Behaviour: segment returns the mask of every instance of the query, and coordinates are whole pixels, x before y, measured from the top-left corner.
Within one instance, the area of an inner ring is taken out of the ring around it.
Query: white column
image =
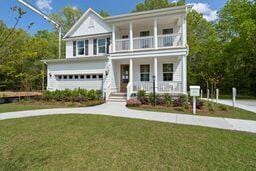
[[[154,19],[154,46],[156,50],[158,47],[158,32],[157,19]]]
[[[112,51],[115,52],[116,50],[116,44],[115,46],[116,40],[116,29],[114,24],[112,27]]]
[[[185,94],[187,94],[187,58],[188,57],[184,56],[182,58],[182,92]]]
[[[129,32],[130,46],[130,50],[133,51],[133,24],[131,21],[129,24]]]
[[[156,57],[154,57],[154,73],[155,79],[156,93],[158,90],[158,58]]]
[[[187,27],[186,20],[186,16],[184,16],[181,18],[182,22],[182,43],[183,47],[185,47],[187,43]]]
[[[129,66],[129,74],[130,80],[128,81],[132,84],[131,85],[133,85],[133,60],[131,57],[129,63],[130,63]],[[133,87],[134,86],[132,86],[132,87]]]

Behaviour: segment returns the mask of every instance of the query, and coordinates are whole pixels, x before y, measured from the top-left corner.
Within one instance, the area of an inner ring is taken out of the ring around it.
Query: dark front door
[[[121,76],[120,81],[121,79],[120,84],[120,91],[122,92],[126,92],[127,90],[127,86],[129,82],[129,65],[121,65]]]

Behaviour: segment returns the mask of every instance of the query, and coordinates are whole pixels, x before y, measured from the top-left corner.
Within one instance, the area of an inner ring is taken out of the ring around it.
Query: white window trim
[[[172,82],[173,80],[174,75],[174,71],[170,72],[164,72],[164,65],[167,64],[172,64],[173,70],[174,68],[174,63],[163,63],[162,66],[162,76],[163,82]],[[164,74],[167,73],[171,73],[172,75],[172,80],[170,81],[164,81]]]
[[[103,55],[107,53],[107,38],[105,37],[103,38],[97,38],[97,55]],[[99,40],[100,39],[104,39],[105,41],[105,53],[99,53],[99,42],[98,44]]]
[[[76,43],[76,56],[78,57],[82,57],[89,56],[89,39],[85,39],[86,40],[77,40]],[[84,54],[83,55],[79,55],[78,50],[78,42],[84,42],[84,48],[83,46],[84,50]],[[86,55],[86,46],[85,41],[87,40],[88,42],[88,50],[87,48],[88,52],[88,55]]]
[[[150,64],[142,64],[141,63],[140,67],[139,71],[140,69],[139,75],[140,73],[140,82],[150,82],[150,73],[151,69],[150,68]],[[143,65],[148,65],[149,67],[149,72],[144,72],[142,73],[141,70],[141,66]],[[141,73],[142,74],[149,74],[149,80],[147,81],[142,81],[141,77]]]

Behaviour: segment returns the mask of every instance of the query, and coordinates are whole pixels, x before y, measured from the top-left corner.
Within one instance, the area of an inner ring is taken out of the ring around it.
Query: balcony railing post
[[[130,45],[130,50],[133,51],[133,24],[131,21],[129,24],[129,31]]]
[[[115,52],[116,52],[116,43],[115,45],[116,41],[116,38],[115,37],[116,33],[114,32],[116,32],[115,25],[113,25],[112,28],[112,51]]]

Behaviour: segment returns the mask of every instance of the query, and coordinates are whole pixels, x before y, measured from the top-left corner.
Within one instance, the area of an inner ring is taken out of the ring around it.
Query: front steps
[[[108,102],[126,102],[127,98],[127,94],[125,93],[111,93],[107,101]]]

